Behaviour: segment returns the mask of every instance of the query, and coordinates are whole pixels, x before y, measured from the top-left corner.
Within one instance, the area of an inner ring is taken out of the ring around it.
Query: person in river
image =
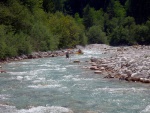
[[[67,51],[66,54],[66,58],[70,59],[69,58],[69,51]]]
[[[83,53],[80,48],[78,51],[78,54],[83,54]]]

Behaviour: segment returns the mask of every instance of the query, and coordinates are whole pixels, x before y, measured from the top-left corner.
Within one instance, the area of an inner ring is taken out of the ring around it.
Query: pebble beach
[[[85,48],[90,49],[97,49],[97,51],[101,51],[103,55],[104,54],[109,54],[110,56],[111,57],[103,58],[96,58],[92,57],[90,60],[91,66],[89,67],[91,70],[95,70],[94,74],[100,74],[104,75],[104,78],[118,78],[118,80],[123,80],[135,82],[150,83],[150,46],[144,46],[138,45],[132,46],[128,46],[114,47],[106,45],[100,44],[95,44],[93,45],[89,45]]]

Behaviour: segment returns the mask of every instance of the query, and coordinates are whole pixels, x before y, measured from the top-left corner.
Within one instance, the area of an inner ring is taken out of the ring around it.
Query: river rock
[[[93,70],[98,70],[100,69],[96,66],[91,66],[90,69]]]
[[[100,70],[105,70],[105,68],[104,67],[100,67]]]
[[[92,67],[93,66],[97,66],[98,65],[94,62],[91,62]]]
[[[96,58],[91,58],[91,60],[90,58],[91,62],[97,62],[99,60]]]
[[[80,63],[80,61],[79,60],[75,60],[75,61],[72,62],[74,63]]]
[[[94,71],[95,74],[101,74],[103,72],[101,71]]]
[[[150,83],[150,46],[131,46],[117,47],[107,46],[103,47],[104,45],[99,44],[99,47],[97,43],[96,45],[87,46],[91,49],[94,48],[94,50],[97,49],[97,53],[99,50],[101,53],[105,53],[105,56],[107,57],[99,58],[93,58],[93,57],[90,59],[91,61],[96,63],[99,70],[102,71],[102,75],[105,72],[105,76],[107,74],[108,75],[104,77],[107,78],[117,78],[119,77],[113,75],[120,75],[119,79],[128,80],[126,81],[131,81],[136,82],[134,81],[145,83]],[[94,70],[96,68],[92,67],[90,69]],[[105,71],[103,71],[103,67]],[[108,57],[107,55],[108,53]]]
[[[150,80],[145,78],[140,78],[140,82],[145,83],[150,83]]]
[[[4,70],[0,70],[0,73],[6,73],[6,71]]]

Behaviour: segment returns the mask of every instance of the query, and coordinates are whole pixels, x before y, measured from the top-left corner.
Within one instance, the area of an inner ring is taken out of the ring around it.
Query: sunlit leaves
[[[55,14],[50,15],[49,23],[51,30],[54,35],[57,35],[57,38],[60,38],[58,39],[59,41],[59,48],[72,47],[73,47],[78,44],[79,44],[80,28],[73,18],[70,16],[64,16],[62,13],[58,12]]]

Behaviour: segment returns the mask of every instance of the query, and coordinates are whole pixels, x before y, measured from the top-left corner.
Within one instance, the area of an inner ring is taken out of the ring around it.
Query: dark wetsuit
[[[66,52],[66,58],[69,58],[69,52]]]

